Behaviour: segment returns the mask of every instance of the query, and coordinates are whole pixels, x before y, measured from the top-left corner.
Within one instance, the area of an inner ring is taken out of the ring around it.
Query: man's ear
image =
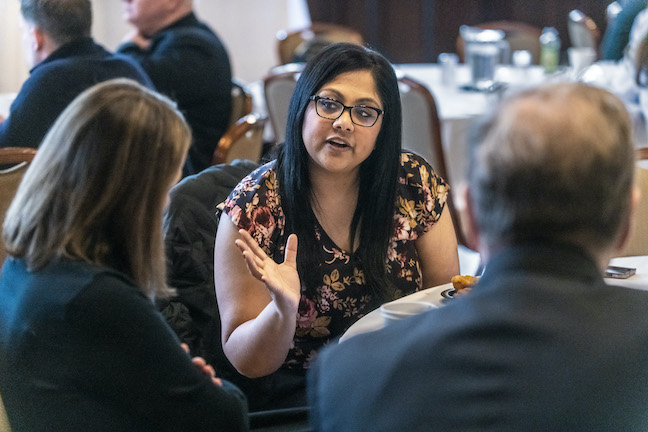
[[[34,52],[41,52],[46,44],[46,36],[44,32],[38,27],[32,26],[30,30],[31,34],[31,38],[32,48]]]
[[[639,206],[640,200],[642,199],[641,194],[639,187],[636,184],[633,188],[632,193],[630,210],[623,224],[616,247],[616,251],[620,252],[628,243],[634,227],[635,220]]]
[[[480,251],[479,231],[477,221],[475,217],[475,210],[472,204],[471,193],[469,187],[465,184],[461,184],[458,191],[459,198],[459,202],[457,206],[464,235],[470,249],[477,251]]]

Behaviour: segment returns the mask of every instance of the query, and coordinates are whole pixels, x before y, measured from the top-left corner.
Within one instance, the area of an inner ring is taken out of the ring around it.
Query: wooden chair
[[[412,151],[426,159],[438,175],[448,181],[449,177],[446,165],[442,140],[441,125],[435,99],[431,93],[424,85],[409,77],[404,76],[399,78],[399,89],[401,98],[403,123],[402,128],[402,145],[403,149]],[[466,243],[460,219],[451,194],[448,197],[448,209],[450,209],[459,245],[466,245]]]
[[[641,198],[636,213],[633,225],[631,229],[630,238],[619,256],[627,256],[648,255],[648,147],[636,149],[637,160],[636,173],[636,182],[641,192]]]
[[[596,53],[598,53],[599,45],[601,38],[601,33],[593,19],[586,15],[578,9],[573,9],[568,16],[568,32],[570,41],[572,47],[586,47],[593,48]]]
[[[4,407],[1,396],[0,398],[0,432],[11,432],[10,424],[9,423]]]
[[[0,166],[7,168],[7,165],[15,165],[19,164],[23,162],[31,162],[35,156],[37,151],[36,149],[27,147],[6,147],[4,148],[0,148]]]
[[[289,104],[298,79],[303,69],[304,65],[299,63],[290,63],[272,69],[269,73],[263,80],[265,102],[268,116],[274,135],[274,139],[276,143],[280,143],[284,141]]]
[[[4,167],[0,171],[0,233],[8,207],[13,199],[24,174],[36,153],[36,149],[21,147],[9,147],[5,148],[0,148],[0,167]],[[1,397],[0,398],[0,432],[10,432],[11,430]],[[0,267],[6,258],[6,251],[3,243],[0,239]]]
[[[517,50],[528,50],[531,54],[533,64],[539,64],[541,47],[539,39],[542,33],[541,29],[532,25],[523,22],[513,21],[507,21],[493,21],[479,24],[472,26],[483,29],[489,29],[502,30],[505,34],[505,39],[509,46],[510,54]],[[465,62],[465,42],[459,34],[456,43],[457,54],[461,62]]]
[[[32,148],[18,147],[9,147],[5,148],[0,148],[0,177],[0,227],[2,227],[7,210],[14,197],[24,174],[35,155],[37,150]],[[4,244],[0,240],[0,266],[4,262],[6,255]]]
[[[329,43],[346,42],[362,45],[364,42],[362,35],[358,32],[345,26],[329,23],[317,22],[313,22],[310,26],[300,29],[288,32],[284,30],[277,33],[277,40],[278,54],[281,64],[291,63],[297,61],[306,61],[315,51]]]
[[[266,119],[255,114],[248,114],[237,121],[234,125],[229,128],[220,140],[212,158],[212,165],[224,163],[229,163],[236,159],[247,159],[258,163],[263,153],[263,136]]]
[[[247,91],[242,83],[236,80],[232,80],[232,102],[229,126],[234,125],[238,120],[252,112],[253,106],[252,95]]]

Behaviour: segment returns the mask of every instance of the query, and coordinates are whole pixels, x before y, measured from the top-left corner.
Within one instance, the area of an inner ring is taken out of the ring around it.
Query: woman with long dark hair
[[[392,66],[382,55],[365,47],[349,44],[332,44],[309,61],[299,79],[290,103],[286,140],[279,150],[277,159],[258,169],[240,183],[225,203],[216,241],[215,262],[216,291],[221,313],[223,346],[227,356],[240,373],[249,377],[262,377],[277,371],[293,377],[302,375],[319,348],[342,334],[350,325],[382,303],[423,288],[448,282],[458,272],[457,243],[450,215],[445,206],[449,187],[422,158],[401,150],[401,109],[397,78]]]

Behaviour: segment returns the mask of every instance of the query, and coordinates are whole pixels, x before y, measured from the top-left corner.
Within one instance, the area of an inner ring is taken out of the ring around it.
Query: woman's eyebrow
[[[379,102],[373,98],[369,97],[364,97],[366,98],[361,98],[354,101],[354,105],[380,106]],[[325,92],[335,94],[332,96],[325,96],[330,97],[341,102],[343,101],[346,102],[346,99],[343,94],[336,90],[324,88],[319,91],[320,94]]]
[[[360,104],[364,105],[365,104],[373,106],[376,105],[376,106],[380,106],[379,102],[376,100],[372,98],[361,98],[356,101],[356,104]]]

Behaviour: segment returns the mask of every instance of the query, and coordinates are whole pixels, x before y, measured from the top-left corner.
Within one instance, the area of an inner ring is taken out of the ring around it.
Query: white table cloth
[[[464,180],[468,159],[468,136],[479,117],[489,113],[500,99],[501,94],[495,93],[486,93],[462,90],[461,87],[470,82],[470,71],[464,63],[456,65],[454,86],[443,85],[441,65],[434,63],[428,64],[401,64],[395,66],[397,73],[410,77],[426,86],[436,99],[439,115],[442,125],[442,135],[444,152],[450,185],[456,187]],[[495,79],[499,82],[505,83],[509,90],[539,84],[546,80],[544,70],[538,66],[532,66],[525,68],[517,68],[510,66],[500,66],[497,71]]]
[[[635,289],[648,290],[648,256],[636,256],[632,257],[627,257],[615,258],[610,261],[610,265],[636,268],[636,274],[626,279],[621,279],[605,278],[606,282],[610,285],[620,286]],[[385,324],[378,308],[363,317],[350,327],[340,338],[340,343],[356,335],[367,332],[378,330]],[[401,298],[394,302],[421,301],[428,302],[442,308],[444,302],[449,300],[442,295],[453,288],[451,283],[450,283],[426,289]]]

